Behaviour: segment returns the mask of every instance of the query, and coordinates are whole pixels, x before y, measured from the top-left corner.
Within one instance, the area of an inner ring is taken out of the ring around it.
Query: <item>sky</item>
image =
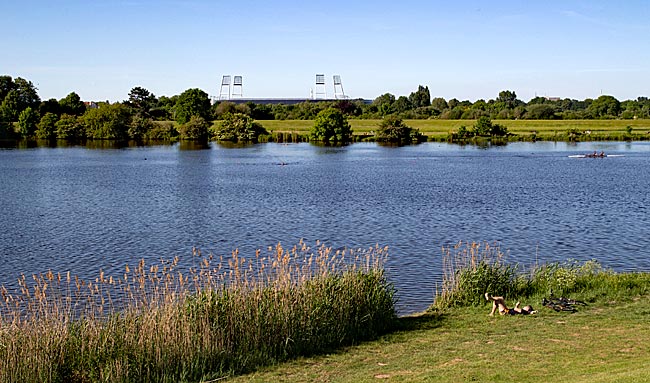
[[[326,74],[326,94],[333,95],[332,75],[340,75],[345,94],[352,98],[373,99],[385,93],[406,97],[421,85],[428,86],[432,97],[463,100],[494,99],[501,90],[512,90],[525,102],[536,96],[582,99],[608,94],[622,101],[650,94],[650,1],[642,0],[453,1],[387,0],[364,1],[318,0],[234,0],[106,0],[102,1],[24,0],[0,0],[0,74],[26,78],[34,83],[42,99],[61,98],[74,91],[85,101],[123,101],[133,87],[140,86],[159,96],[171,96],[196,87],[217,98],[223,74],[243,76],[242,94],[247,98],[307,98],[315,87],[315,74]]]

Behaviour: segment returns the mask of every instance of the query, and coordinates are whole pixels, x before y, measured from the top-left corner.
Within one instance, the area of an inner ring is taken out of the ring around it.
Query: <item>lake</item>
[[[288,248],[303,239],[309,244],[321,241],[335,248],[389,246],[388,274],[398,291],[398,309],[403,314],[427,309],[441,280],[442,247],[462,240],[500,242],[510,261],[526,266],[537,262],[595,259],[616,271],[650,271],[650,215],[650,142],[553,143],[541,142],[482,147],[437,143],[391,148],[371,143],[359,143],[344,147],[325,147],[308,144],[260,144],[235,148],[212,143],[205,150],[191,150],[179,145],[118,148],[40,147],[21,149],[0,149],[0,184],[1,212],[0,235],[0,284],[12,287],[20,273],[28,275],[50,269],[94,279],[102,268],[107,274],[120,275],[126,263],[133,265],[143,257],[148,263],[177,256],[191,258],[192,248],[225,256],[238,247],[241,255],[253,257],[255,250],[281,243]],[[568,156],[596,151],[622,156],[602,158],[572,158]]]

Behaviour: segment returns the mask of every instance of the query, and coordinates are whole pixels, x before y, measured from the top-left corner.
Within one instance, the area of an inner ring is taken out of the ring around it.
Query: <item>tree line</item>
[[[504,134],[499,124],[489,125],[489,119],[557,119],[650,118],[650,100],[646,97],[621,102],[612,96],[604,95],[594,100],[552,99],[537,97],[526,103],[518,99],[514,91],[502,90],[495,99],[471,101],[447,100],[441,97],[431,98],[429,87],[421,85],[408,96],[397,97],[387,92],[369,103],[363,100],[308,101],[293,105],[258,104],[254,103],[237,104],[227,101],[212,103],[207,93],[197,88],[188,89],[179,95],[158,97],[143,87],[133,87],[125,101],[112,103],[108,102],[84,103],[76,92],[72,92],[62,99],[41,100],[33,83],[23,78],[0,75],[0,138],[25,138],[82,140],[86,139],[137,140],[159,139],[168,140],[255,140],[267,131],[255,120],[317,120],[320,113],[328,114],[327,119],[320,118],[320,131],[311,135],[313,140],[333,133],[336,142],[352,133],[344,127],[335,133],[328,131],[326,120],[339,117],[333,110],[348,118],[385,120],[379,128],[379,139],[385,138],[391,141],[417,141],[421,139],[420,134],[404,125],[403,119],[463,119],[484,121],[467,135]]]
[[[620,101],[610,95],[602,95],[595,99],[582,100],[539,97],[535,97],[527,103],[519,99],[514,91],[508,90],[501,91],[496,98],[488,100],[479,99],[473,102],[468,100],[460,101],[454,98],[447,100],[441,97],[431,98],[429,87],[421,85],[408,96],[396,97],[390,93],[386,93],[376,98],[370,103],[360,100],[343,100],[324,102],[306,102],[294,105],[263,105],[250,103],[243,105],[224,101],[215,108],[216,118],[221,112],[236,111],[251,115],[254,119],[267,120],[293,120],[314,119],[319,112],[329,107],[337,108],[350,117],[364,119],[379,119],[392,115],[405,119],[432,119],[477,120],[481,117],[504,120],[515,119],[545,120],[552,119],[643,119],[650,118],[650,99],[646,97],[639,97],[635,100]]]

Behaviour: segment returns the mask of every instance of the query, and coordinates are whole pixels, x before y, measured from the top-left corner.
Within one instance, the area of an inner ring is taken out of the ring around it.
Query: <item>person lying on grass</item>
[[[515,315],[519,314],[526,315],[535,314],[537,313],[532,306],[528,305],[521,308],[520,306],[520,302],[517,302],[514,308],[508,308],[505,302],[504,298],[499,296],[495,297],[486,292],[485,297],[487,301],[492,301],[492,309],[489,315],[493,316],[498,307],[499,314],[504,315]]]

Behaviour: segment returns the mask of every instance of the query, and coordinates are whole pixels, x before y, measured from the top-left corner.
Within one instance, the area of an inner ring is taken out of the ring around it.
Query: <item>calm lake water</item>
[[[237,247],[244,256],[254,256],[254,250],[281,243],[289,248],[302,238],[311,245],[318,240],[335,247],[389,246],[388,274],[398,289],[399,311],[405,313],[423,310],[431,303],[436,285],[441,279],[441,247],[462,240],[500,242],[512,262],[528,265],[538,262],[597,259],[605,266],[619,271],[650,270],[650,217],[650,143],[577,143],[516,143],[486,148],[435,143],[404,147],[383,147],[369,142],[336,149],[304,144],[261,144],[234,149],[214,144],[205,150],[185,150],[177,145],[102,149],[81,147],[14,149],[0,149],[0,261],[0,283],[11,287],[22,272],[28,275],[50,269],[94,279],[101,268],[109,274],[120,275],[125,264],[191,256],[192,247],[225,256]],[[568,157],[596,150],[624,156],[593,159]]]

